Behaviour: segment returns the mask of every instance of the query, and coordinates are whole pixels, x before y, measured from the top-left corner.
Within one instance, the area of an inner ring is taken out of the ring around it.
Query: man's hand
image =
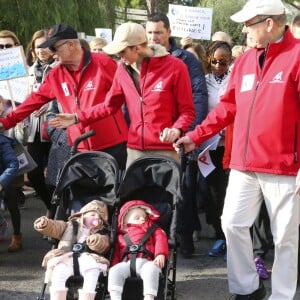
[[[57,114],[56,117],[50,120],[49,121],[49,125],[53,127],[61,129],[66,128],[76,123],[76,116],[75,114],[59,113],[61,114]]]
[[[178,154],[180,151],[180,145],[183,145],[184,149],[184,153],[190,152],[194,150],[196,147],[195,143],[193,142],[189,136],[184,136],[177,140],[173,145],[173,146]]]
[[[181,131],[179,129],[175,128],[166,128],[161,132],[160,137],[161,142],[168,142],[172,143],[176,141],[180,136],[181,135]]]

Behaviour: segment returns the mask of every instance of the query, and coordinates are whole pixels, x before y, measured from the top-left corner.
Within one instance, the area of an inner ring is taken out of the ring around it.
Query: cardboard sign
[[[170,21],[171,35],[177,37],[190,37],[194,39],[210,40],[211,36],[212,19],[212,15],[213,9],[211,8],[194,7],[177,5],[169,4],[169,9],[168,16]]]

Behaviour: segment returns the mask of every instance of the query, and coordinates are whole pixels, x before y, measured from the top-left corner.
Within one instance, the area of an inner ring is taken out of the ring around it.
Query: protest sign
[[[20,103],[25,100],[29,93],[28,69],[25,61],[25,57],[24,52],[22,46],[14,47],[3,50],[0,51],[0,95],[5,99],[9,99]]]
[[[25,59],[23,48],[21,46],[17,47],[14,47],[6,49],[0,51],[0,81],[2,80],[6,80],[18,77],[23,77],[28,75],[28,72],[26,64]]]
[[[112,42],[112,29],[106,28],[95,28],[95,33],[97,38],[98,37],[104,39],[108,43]]]
[[[213,9],[211,8],[193,7],[169,4],[169,9],[168,16],[170,21],[171,35],[177,37],[190,37],[194,39],[211,40],[212,15]]]

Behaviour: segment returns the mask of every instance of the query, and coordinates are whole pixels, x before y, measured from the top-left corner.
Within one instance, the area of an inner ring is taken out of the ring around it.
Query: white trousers
[[[143,258],[136,258],[136,273],[142,278],[143,282],[143,292],[144,296],[147,295],[152,295],[157,296],[159,281],[159,275],[162,270],[153,263],[154,262]],[[115,265],[109,269],[108,276],[108,292],[115,291],[122,293],[124,285],[126,278],[130,277],[130,260],[126,262],[121,262]]]
[[[297,277],[298,243],[299,213],[299,197],[295,195],[295,176],[289,176],[231,170],[227,190],[223,211],[222,220],[222,226],[227,242],[227,264],[229,291],[235,294],[250,294],[258,288],[259,284],[259,279],[254,262],[253,255],[253,247],[249,229],[252,225],[259,211],[261,203],[264,199],[269,214],[274,243],[274,258],[272,270],[272,293],[269,299],[276,300],[293,300],[296,291]]]

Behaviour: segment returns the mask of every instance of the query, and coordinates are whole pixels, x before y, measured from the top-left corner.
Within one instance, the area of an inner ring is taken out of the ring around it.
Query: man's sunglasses
[[[67,43],[68,43],[68,40],[64,41],[64,42],[60,44],[55,46],[53,45],[48,47],[50,51],[54,53],[57,52],[57,49]]]
[[[220,66],[224,66],[223,67],[228,65],[228,63],[224,61],[213,60],[212,59],[211,64],[215,65],[219,64]]]
[[[11,48],[15,45],[11,44],[0,44],[0,49],[6,49]]]

